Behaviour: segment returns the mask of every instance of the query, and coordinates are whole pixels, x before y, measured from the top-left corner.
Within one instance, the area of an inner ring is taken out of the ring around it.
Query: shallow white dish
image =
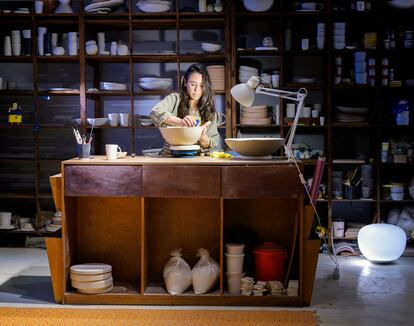
[[[110,8],[119,6],[125,3],[125,0],[109,0],[107,1],[103,1],[95,2],[91,3],[84,7],[84,11],[89,11],[97,8],[108,7]]]
[[[98,127],[104,125],[108,122],[108,118],[88,118],[87,121],[90,125],[95,125],[93,126]]]
[[[298,77],[294,77],[294,81],[295,83],[310,84],[315,82],[315,78]]]
[[[80,274],[84,275],[85,274],[103,274],[108,273],[112,271],[112,266],[107,264],[93,263],[86,263],[84,264],[80,264],[71,266],[70,269],[70,273]]]
[[[276,47],[256,47],[255,50],[258,51],[276,51],[279,49]]]
[[[168,82],[172,83],[173,81],[173,79],[171,78],[153,77],[141,77],[143,78],[138,78],[138,81],[141,83],[149,83],[162,81],[164,82]]]
[[[264,156],[269,155],[273,153],[282,147],[284,143],[284,138],[226,138],[225,141],[228,146],[234,151],[242,155],[247,156]]]
[[[159,128],[161,134],[166,142],[171,145],[192,145],[196,143],[199,139],[201,135],[203,127],[168,127],[166,128]]]
[[[141,1],[136,4],[141,11],[149,13],[153,13],[166,12],[170,10],[170,5],[166,5],[162,4],[145,2],[143,1]]]
[[[369,110],[371,108],[365,107],[351,107],[339,106],[335,106],[336,109],[341,112],[348,113],[362,114],[366,114]]]
[[[201,45],[201,47],[204,51],[209,52],[216,52],[220,50],[222,46],[221,45],[221,44],[216,43],[202,42]]]
[[[144,90],[167,90],[172,88],[172,83],[170,82],[161,81],[157,82],[152,82],[142,83],[138,83],[138,86]]]

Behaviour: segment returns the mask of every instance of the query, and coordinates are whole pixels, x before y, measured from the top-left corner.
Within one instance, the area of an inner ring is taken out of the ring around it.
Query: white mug
[[[302,108],[302,114],[304,115],[301,115],[305,118],[310,118],[311,116],[311,107],[307,106],[306,106]]]
[[[41,0],[36,0],[34,4],[35,13],[38,14],[42,14],[43,12],[43,1]]]
[[[120,113],[120,125],[124,127],[128,127],[129,125],[129,113]]]
[[[4,48],[3,46],[4,51],[3,55],[6,56],[10,56],[12,55],[11,38],[10,36],[5,36],[4,39]]]
[[[108,160],[116,160],[121,154],[121,149],[118,145],[114,144],[106,144],[105,146],[106,152],[106,156]]]
[[[314,108],[311,112],[312,118],[318,118],[319,116],[319,110],[315,109]]]
[[[120,115],[118,114],[120,113],[109,113],[108,116],[110,126],[118,126],[119,122]]]
[[[12,213],[10,212],[0,212],[0,226],[3,227],[7,227],[11,225],[11,221]]]
[[[309,39],[307,38],[305,38],[301,40],[301,49],[304,50],[309,50]]]
[[[293,103],[287,103],[286,108],[286,117],[289,118],[293,118],[295,117],[296,109],[295,104]]]
[[[325,117],[319,117],[320,122],[320,126],[324,126],[325,121]]]
[[[112,55],[117,55],[117,46],[118,48],[117,42],[113,41],[115,42],[111,42],[110,53]]]

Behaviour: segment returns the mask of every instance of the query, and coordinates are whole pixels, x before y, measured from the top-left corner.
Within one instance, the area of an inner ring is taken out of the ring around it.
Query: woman
[[[203,152],[215,148],[219,142],[219,135],[217,129],[217,117],[209,74],[203,65],[199,64],[193,64],[187,70],[182,80],[181,93],[173,93],[169,95],[157,104],[151,111],[150,116],[155,125],[160,127],[171,126],[192,127],[202,125],[203,131],[198,142]],[[163,153],[168,156],[169,152],[169,145],[165,143]],[[211,125],[204,126],[209,120]]]

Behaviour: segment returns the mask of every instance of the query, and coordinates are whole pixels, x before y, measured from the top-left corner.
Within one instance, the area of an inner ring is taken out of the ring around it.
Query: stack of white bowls
[[[391,184],[391,190],[390,188],[391,194],[391,199],[395,201],[399,201],[403,200],[405,195],[404,192],[404,184]]]
[[[339,50],[340,50],[344,49],[346,44],[345,41],[346,27],[346,23],[344,22],[334,22],[333,36],[334,44],[334,49]]]
[[[54,232],[59,230],[62,226],[62,212],[60,211],[56,211],[51,221],[51,223],[46,226],[46,230],[50,232]]]
[[[244,252],[244,244],[235,244],[228,243],[226,246],[227,253],[225,253],[226,258],[227,274],[226,272],[227,278],[227,282],[228,292],[231,294],[240,294],[240,290],[241,279],[244,275],[243,272]]]
[[[207,67],[207,70],[209,74],[211,82],[212,90],[215,91],[223,91],[225,88],[225,74],[224,65],[212,65]]]
[[[38,27],[37,44],[38,51],[38,55],[40,56],[44,55],[44,36],[46,33],[47,32],[47,28],[45,27]]]
[[[258,105],[260,106],[244,107],[242,105],[241,109],[240,124],[247,125],[268,125],[272,123],[272,117],[269,116],[268,107],[265,105]]]
[[[78,292],[86,294],[97,294],[109,292],[113,289],[112,269],[111,265],[103,264],[89,263],[91,264],[84,264],[74,265],[70,267],[70,273],[71,283],[72,287],[77,289]]]
[[[141,89],[146,90],[170,90],[173,86],[173,79],[171,78],[150,77],[149,77],[144,77],[146,78],[138,78],[138,85]]]
[[[166,12],[171,10],[172,4],[171,6],[171,1],[163,0],[139,0],[136,5],[139,9],[140,10],[144,12],[151,13]]]
[[[253,67],[243,65],[239,67],[239,81],[242,83],[246,83],[249,79],[250,77],[255,76],[259,76],[259,71],[258,69]]]
[[[12,30],[11,33],[11,37],[12,51],[14,56],[20,56],[21,52],[21,41],[20,30]]]
[[[78,43],[77,32],[69,32],[68,35],[68,52],[70,56],[76,56],[78,53]]]
[[[104,82],[100,82],[100,90],[117,91],[124,91],[128,89],[128,85],[125,83]]]
[[[366,84],[367,82],[367,75],[368,77],[367,71],[366,56],[366,52],[355,52],[354,55],[354,59],[355,79],[355,83],[358,84]]]
[[[324,49],[325,41],[325,35],[326,27],[325,23],[318,23],[317,26],[317,48],[320,50]]]

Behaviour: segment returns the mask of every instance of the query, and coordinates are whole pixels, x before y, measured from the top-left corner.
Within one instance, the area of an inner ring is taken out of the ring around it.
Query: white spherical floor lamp
[[[379,263],[388,263],[397,260],[404,252],[406,245],[406,235],[403,229],[397,226],[390,224],[372,224],[362,227],[358,234],[358,246],[362,253],[368,260]]]

